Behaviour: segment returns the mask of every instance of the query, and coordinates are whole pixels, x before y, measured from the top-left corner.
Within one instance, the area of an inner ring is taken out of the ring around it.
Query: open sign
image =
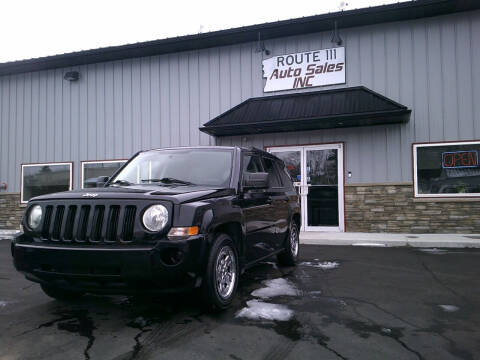
[[[442,152],[442,168],[469,168],[478,166],[478,151],[474,150],[470,151]]]

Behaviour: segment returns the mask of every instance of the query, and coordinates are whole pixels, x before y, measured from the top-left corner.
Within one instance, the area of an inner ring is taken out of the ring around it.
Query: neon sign
[[[478,151],[474,150],[469,151],[444,152],[442,152],[442,168],[451,168],[453,169],[478,167]]]

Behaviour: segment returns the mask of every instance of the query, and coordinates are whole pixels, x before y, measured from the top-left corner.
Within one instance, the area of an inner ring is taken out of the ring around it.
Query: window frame
[[[110,160],[85,160],[81,161],[80,169],[81,175],[81,189],[84,189],[84,173],[85,173],[84,169],[84,165],[87,164],[109,163],[123,163],[122,167],[118,168],[120,169],[130,160],[128,159],[112,159]],[[116,172],[111,175],[113,176]]]
[[[454,141],[432,142],[424,142],[412,143],[412,167],[413,189],[413,195],[414,199],[457,199],[480,198],[480,193],[453,193],[431,194],[422,194],[418,193],[417,156],[417,149],[421,147],[432,147],[463,145],[480,145],[480,140],[466,140],[464,141]]]
[[[23,200],[24,190],[24,167],[45,166],[62,166],[69,165],[69,176],[70,174],[69,183],[69,187],[68,191],[73,190],[74,179],[74,170],[73,168],[74,162],[70,161],[71,162],[52,162],[30,163],[21,163],[20,188],[20,204],[27,204],[29,200]]]

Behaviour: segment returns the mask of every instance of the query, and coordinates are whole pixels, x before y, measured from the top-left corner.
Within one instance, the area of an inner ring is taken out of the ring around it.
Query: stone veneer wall
[[[463,199],[458,199],[450,201],[413,201],[412,184],[377,184],[345,185],[345,213],[346,231],[353,232],[380,232],[413,233],[480,233],[480,201],[470,201]],[[7,229],[18,229],[24,210],[20,205],[20,193],[0,193],[0,230]]]
[[[21,218],[24,212],[25,208],[20,206],[20,193],[0,193],[0,230],[18,230],[20,225]]]
[[[480,201],[466,199],[442,200],[433,201],[429,199],[414,200],[412,184],[406,183],[402,184],[373,184],[345,185],[345,213],[346,231],[353,232],[383,232],[406,233],[480,233]]]

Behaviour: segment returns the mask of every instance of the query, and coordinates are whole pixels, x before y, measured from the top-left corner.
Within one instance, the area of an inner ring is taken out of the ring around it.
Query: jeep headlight
[[[32,230],[38,228],[41,222],[42,218],[42,207],[39,205],[35,205],[30,209],[28,217],[28,225]]]
[[[152,205],[144,212],[142,221],[145,228],[153,232],[157,232],[163,229],[166,225],[168,221],[168,211],[165,206],[161,205]]]

